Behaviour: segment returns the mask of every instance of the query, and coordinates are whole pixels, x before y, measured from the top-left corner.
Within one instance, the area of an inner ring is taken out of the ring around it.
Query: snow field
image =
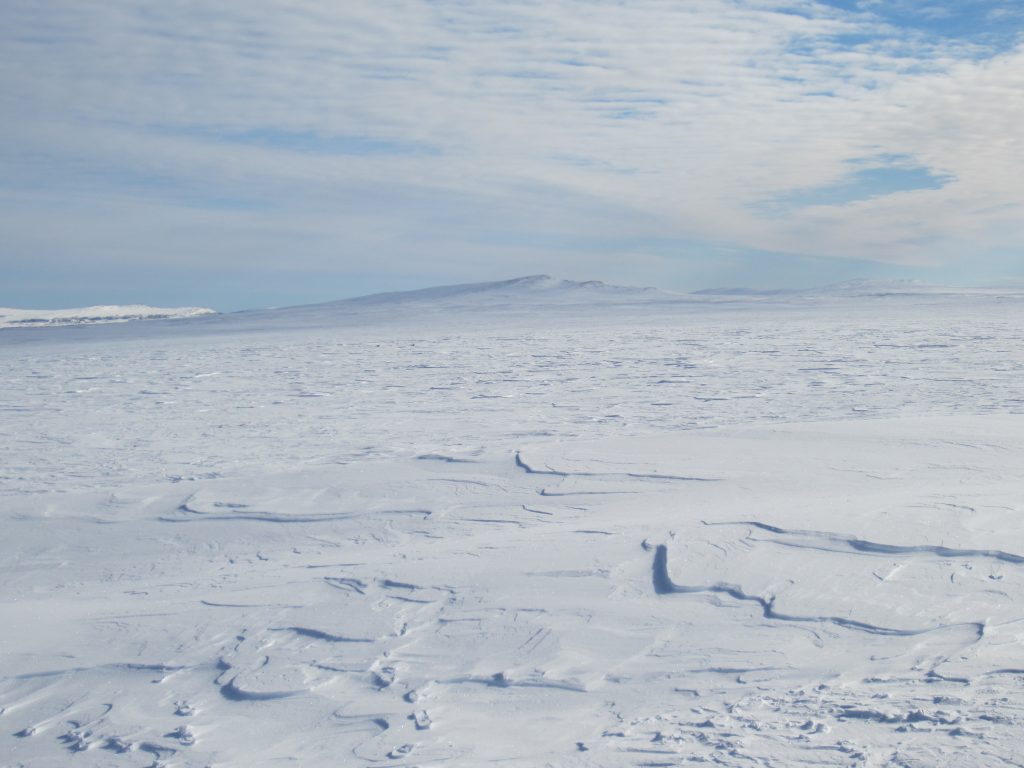
[[[729,765],[1014,765],[1024,705],[1024,624],[1019,596],[1024,576],[1024,536],[1020,530],[1024,415],[1020,415],[1020,309],[976,296],[936,311],[932,304],[714,308],[483,316],[471,330],[459,322],[251,329],[107,332],[0,342],[0,500],[5,534],[0,544],[0,764],[33,766],[380,765],[653,766],[708,762]]]

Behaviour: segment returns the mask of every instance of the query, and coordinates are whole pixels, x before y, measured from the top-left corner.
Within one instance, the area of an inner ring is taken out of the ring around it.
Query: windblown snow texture
[[[1024,483],[1024,418],[1021,296],[1011,293],[852,286],[811,294],[680,296],[536,277],[306,307],[150,323],[0,330],[0,764],[14,766],[392,766],[885,765],[999,765],[1019,761],[1024,710],[1024,539],[1020,490]]]

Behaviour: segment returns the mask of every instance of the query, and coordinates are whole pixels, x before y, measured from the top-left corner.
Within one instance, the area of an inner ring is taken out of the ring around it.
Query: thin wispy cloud
[[[6,267],[94,263],[98,268],[186,265],[400,276],[412,282],[552,271],[686,283],[695,259],[747,252],[740,272],[764,252],[950,269],[1019,247],[1024,238],[1023,139],[1024,48],[1014,4],[990,1],[932,4],[766,0],[475,2],[461,1],[192,3],[31,3],[13,0],[0,9],[0,107],[8,117],[1,127]],[[621,244],[617,251],[586,246],[594,240]]]

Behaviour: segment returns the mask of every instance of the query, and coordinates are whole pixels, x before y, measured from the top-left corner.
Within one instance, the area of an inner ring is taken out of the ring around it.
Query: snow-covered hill
[[[611,285],[598,280],[576,281],[555,278],[547,275],[533,275],[508,280],[439,286],[407,291],[380,293],[328,302],[269,310],[280,315],[325,313],[339,315],[356,313],[478,310],[605,305],[685,301],[685,295],[669,293],[654,288]]]
[[[1024,287],[955,288],[910,281],[855,280],[811,289],[763,290],[740,288],[707,289],[688,293],[674,293],[654,288],[615,285],[596,280],[572,281],[541,274],[505,280],[441,286],[407,291],[381,293],[314,304],[247,310],[222,315],[211,309],[191,307],[161,308],[142,305],[98,306],[78,309],[38,310],[0,308],[0,328],[51,328],[57,326],[106,325],[104,336],[121,338],[139,333],[151,336],[185,333],[253,331],[310,328],[364,327],[402,324],[474,322],[473,317],[505,317],[516,322],[539,323],[590,314],[596,319],[708,313],[718,307],[720,311],[747,311],[764,304],[798,307],[814,304],[873,301],[885,303],[983,301],[989,299],[1024,299]],[[195,321],[175,327],[157,324],[129,329],[120,327],[132,320],[185,319]]]
[[[608,284],[598,280],[576,281],[554,278],[547,275],[534,275],[501,281],[451,285],[410,291],[375,294],[342,301],[334,304],[355,305],[438,302],[453,303],[480,304],[512,301],[525,302],[554,302],[605,303],[609,302],[663,300],[683,297],[647,287],[629,287]]]
[[[590,313],[597,319],[689,314],[713,311],[747,311],[761,304],[796,306],[873,301],[896,305],[917,302],[947,302],[1024,296],[1020,289],[967,289],[933,286],[913,281],[879,281],[857,280],[809,289],[791,290],[757,290],[741,288],[710,289],[688,293],[674,293],[655,288],[614,285],[595,280],[571,281],[542,274],[500,281],[450,285],[407,291],[382,293],[322,303],[241,312],[216,318],[218,326],[243,328],[326,327],[384,325],[448,322],[457,325],[484,316],[503,316],[513,322],[543,323]]]
[[[564,280],[545,275],[534,275],[507,280],[442,286],[406,291],[381,293],[315,304],[248,310],[218,317],[214,325],[219,328],[233,327],[267,328],[357,325],[433,322],[447,318],[452,322],[472,322],[471,317],[483,315],[546,316],[571,314],[614,307],[624,311],[680,304],[691,304],[695,301],[686,295],[669,293],[653,288],[617,286],[595,280],[585,281]]]
[[[0,328],[81,325],[112,323],[120,323],[139,320],[172,319],[181,319],[216,314],[216,310],[194,307],[161,308],[144,305],[106,305],[67,309],[20,309],[0,307]]]

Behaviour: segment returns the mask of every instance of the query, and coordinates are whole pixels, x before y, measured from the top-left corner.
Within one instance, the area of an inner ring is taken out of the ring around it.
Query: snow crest
[[[82,325],[129,322],[138,320],[181,319],[217,314],[214,309],[195,307],[161,308],[143,305],[103,305],[80,308],[64,309],[21,309],[0,307],[0,328]]]

